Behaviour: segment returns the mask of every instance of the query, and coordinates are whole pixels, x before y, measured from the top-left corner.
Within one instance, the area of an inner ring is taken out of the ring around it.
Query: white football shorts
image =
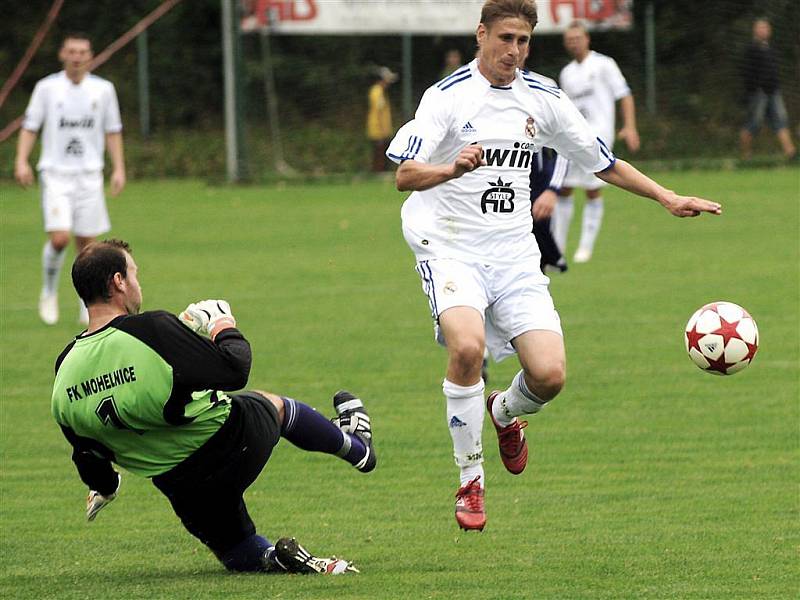
[[[70,231],[75,235],[81,237],[94,237],[109,231],[111,227],[104,196],[104,179],[102,171],[92,172],[66,173],[44,169],[40,174],[42,206],[45,231]]]
[[[486,345],[494,360],[499,361],[515,353],[511,340],[528,331],[537,330],[548,330],[563,336],[559,317],[548,289],[549,279],[538,271],[537,266],[472,264],[453,259],[434,259],[417,262],[416,269],[421,278],[423,291],[428,299],[433,319],[436,339],[440,344],[446,345],[438,325],[438,317],[448,308],[463,306],[475,308],[484,318],[486,337]]]
[[[567,172],[561,187],[574,188],[578,188],[586,190],[594,190],[599,189],[608,185],[607,183],[596,176],[593,172],[584,170],[573,161],[570,160]]]

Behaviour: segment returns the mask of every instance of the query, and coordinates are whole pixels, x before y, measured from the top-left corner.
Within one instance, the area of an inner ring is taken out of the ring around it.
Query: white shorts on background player
[[[559,74],[559,84],[609,150],[613,149],[615,134],[616,102],[632,93],[616,62],[613,58],[591,50],[582,62],[572,60]],[[564,183],[564,187],[575,187],[587,189],[596,189],[608,185],[595,176],[593,172],[577,164],[571,163]]]
[[[45,232],[68,231],[79,237],[95,237],[109,231],[111,227],[104,196],[104,179],[102,171],[92,172],[66,173],[44,170],[39,172],[44,226]]]
[[[387,157],[399,163],[409,159],[428,164],[451,164],[463,148],[471,144],[481,144],[487,165],[426,190],[413,192],[404,203],[402,210],[403,233],[419,264],[440,259],[455,259],[474,271],[474,282],[467,284],[469,289],[484,288],[466,304],[480,309],[484,295],[488,308],[501,299],[510,312],[520,309],[541,290],[546,296],[548,280],[539,270],[540,252],[533,235],[530,207],[530,173],[532,155],[547,146],[595,173],[608,168],[615,162],[613,155],[598,139],[570,100],[559,89],[541,81],[526,71],[519,71],[509,86],[492,86],[478,70],[476,59],[428,89],[422,99],[414,118],[399,130],[387,150]],[[533,319],[526,327],[556,330],[557,314]],[[517,326],[516,322],[508,325],[504,315],[501,319],[505,347]],[[498,275],[491,281],[481,274],[480,266],[491,267]],[[498,285],[501,281],[510,286],[505,296]],[[550,322],[549,326],[534,326],[534,322]]]
[[[432,316],[435,322],[445,310],[459,306],[473,307],[485,318],[486,346],[496,362],[516,353],[510,341],[526,331],[547,330],[562,335],[560,319],[548,290],[549,278],[521,265],[507,265],[469,264],[453,259],[436,259],[420,261],[415,268],[422,279],[422,288],[428,299]],[[438,342],[444,346],[445,341],[437,323],[434,333]]]

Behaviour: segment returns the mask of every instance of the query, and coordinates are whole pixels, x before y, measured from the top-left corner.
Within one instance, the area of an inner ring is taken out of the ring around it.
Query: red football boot
[[[496,422],[492,412],[492,406],[495,399],[501,392],[497,390],[491,393],[486,401],[487,408],[498,437],[501,460],[508,471],[513,474],[519,474],[524,470],[527,463],[528,453],[527,443],[522,430],[528,425],[527,421],[521,421],[516,418],[510,425],[503,427]]]
[[[479,483],[480,475],[472,480],[457,491],[456,495],[455,512],[455,516],[460,528],[466,531],[474,530],[483,531],[486,521],[486,516],[484,506],[484,492]]]

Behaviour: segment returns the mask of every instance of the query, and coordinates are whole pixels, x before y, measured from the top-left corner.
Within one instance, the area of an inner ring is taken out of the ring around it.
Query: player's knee
[[[271,402],[276,409],[279,417],[279,422],[282,423],[284,419],[285,410],[284,403],[283,399],[279,396],[262,390],[255,390],[255,392],[267,399],[270,403]]]
[[[49,236],[50,243],[54,250],[58,252],[62,251],[68,246],[69,242],[69,234],[66,232],[51,232]]]
[[[566,379],[566,370],[563,362],[553,362],[538,369],[532,375],[534,391],[538,397],[544,401],[548,401],[554,398],[563,389]]]
[[[480,369],[483,360],[484,352],[484,345],[479,339],[468,339],[466,340],[461,340],[452,345],[448,345],[451,365],[457,369],[460,373],[469,374]]]

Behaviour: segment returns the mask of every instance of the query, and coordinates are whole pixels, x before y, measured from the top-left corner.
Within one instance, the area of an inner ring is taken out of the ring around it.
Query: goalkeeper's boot
[[[501,459],[506,469],[513,474],[520,474],[526,467],[528,455],[527,441],[522,430],[528,425],[527,421],[520,421],[516,418],[507,426],[501,426],[495,419],[492,412],[492,405],[501,391],[493,391],[489,396],[486,403],[489,414],[497,433]]]
[[[456,519],[460,528],[466,531],[474,530],[481,531],[484,529],[486,522],[486,516],[484,506],[484,491],[479,482],[481,476],[477,476],[468,483],[460,488],[456,493],[455,514]]]
[[[270,561],[286,572],[302,574],[320,574],[337,575],[347,573],[356,573],[360,571],[348,561],[334,557],[316,557],[299,544],[295,538],[280,538],[276,544],[274,552],[270,557]]]
[[[377,460],[372,443],[372,434],[370,418],[364,407],[363,402],[348,391],[342,390],[333,395],[333,403],[337,416],[332,419],[333,423],[344,432],[359,439],[365,445],[366,453],[362,460],[354,465],[358,470],[366,473],[371,471],[375,468]]]

